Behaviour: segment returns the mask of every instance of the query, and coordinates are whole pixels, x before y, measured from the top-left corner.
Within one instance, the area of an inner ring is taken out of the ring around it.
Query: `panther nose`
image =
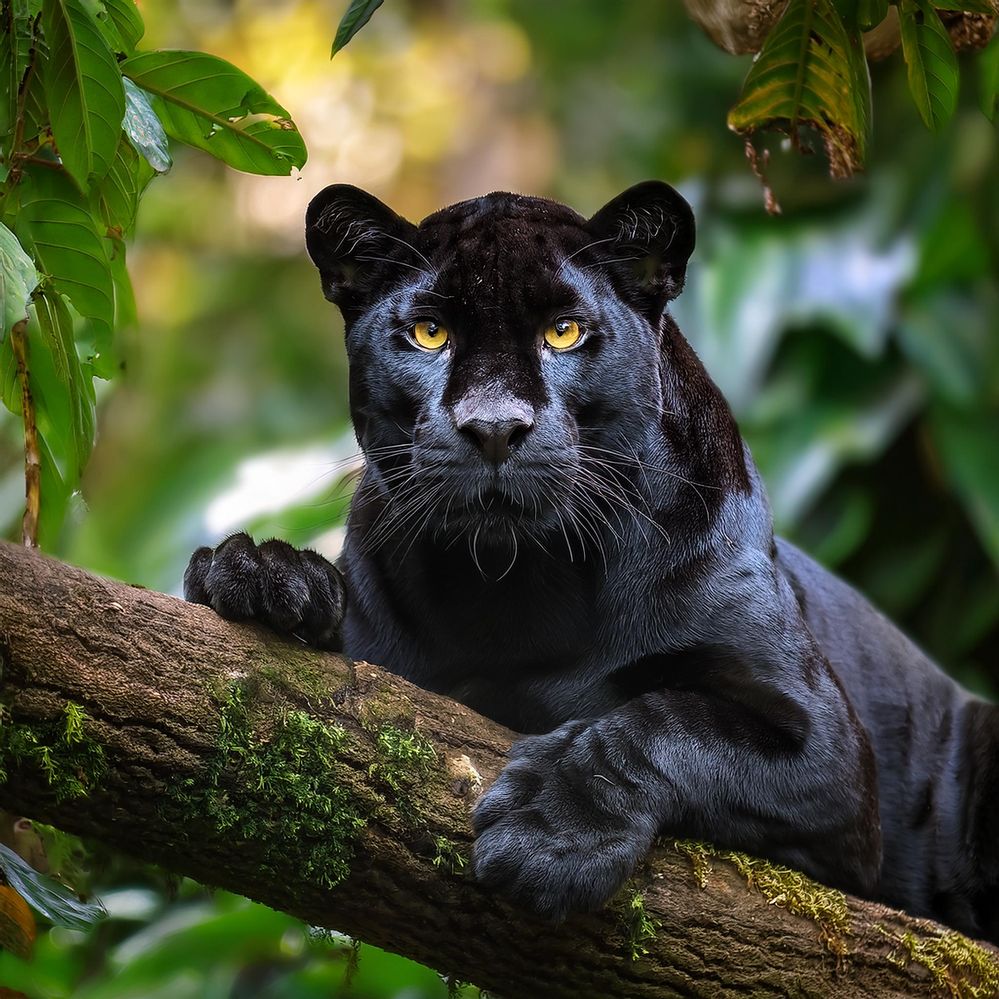
[[[457,429],[480,449],[487,461],[498,466],[508,458],[512,450],[534,425],[533,419],[525,412],[499,419],[474,417],[456,421]]]

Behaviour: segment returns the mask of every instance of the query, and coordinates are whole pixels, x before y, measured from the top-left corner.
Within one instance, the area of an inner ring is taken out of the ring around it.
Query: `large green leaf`
[[[111,333],[114,316],[114,288],[105,244],[87,200],[61,171],[38,167],[29,169],[17,190],[20,200],[20,210],[15,217],[15,230],[23,245],[30,250],[41,269],[55,280],[56,289],[66,295],[79,313],[94,324],[95,363],[103,377],[111,372]]]
[[[96,13],[97,22],[110,46],[116,52],[131,55],[144,33],[144,24],[134,0],[99,0]]]
[[[940,407],[932,413],[933,438],[937,444],[940,459],[948,471],[984,546],[999,567],[999,464],[996,460],[997,438],[996,428],[999,424],[999,409],[968,410],[946,409]]]
[[[30,362],[38,428],[63,472],[63,477],[71,488],[79,482],[94,443],[96,404],[92,373],[80,360],[74,340],[74,326],[71,314],[62,296],[46,289],[37,296],[35,307],[35,322],[31,326]]]
[[[265,175],[288,175],[293,167],[303,167],[307,157],[305,145],[288,112],[247,75],[224,60],[201,52],[157,51],[137,55],[121,63],[122,73],[151,95],[156,114],[171,137],[206,151],[237,169]]]
[[[126,112],[124,120],[124,128],[133,145],[157,172],[163,173],[169,170],[172,164],[167,137],[160,121],[150,103],[149,96],[130,79],[124,78],[126,101]]]
[[[2,323],[0,330],[0,343],[4,340],[7,333],[14,324],[27,318],[27,312],[31,294],[38,282],[38,276],[33,263],[24,251],[14,234],[0,222],[0,319]]]
[[[116,61],[103,36],[80,0],[46,0],[43,9],[44,26],[50,52],[45,64],[44,81],[52,131],[64,165],[82,189],[86,189],[90,177],[102,178],[107,172],[117,146],[125,111],[124,90]]]
[[[954,290],[942,289],[935,292],[913,297],[903,307],[898,318],[894,339],[912,365],[920,371],[938,398],[954,404],[971,408],[986,405],[990,394],[999,382],[999,344],[994,331],[994,315],[990,307]]]
[[[30,138],[34,133],[34,116],[27,104],[29,98],[31,106],[37,104],[36,94],[39,89],[36,74],[26,81],[26,72],[32,60],[32,51],[35,50],[35,60],[46,53],[38,24],[39,3],[26,0],[14,0],[10,4],[3,4],[0,28],[0,134],[5,136],[2,145],[5,161],[2,167],[4,177],[9,166],[6,161],[17,112],[19,92],[24,84],[28,85],[26,93],[26,120],[22,138]]]
[[[995,10],[992,4],[992,0],[930,0],[929,5],[936,9],[961,12],[967,12],[991,15],[995,15]]]
[[[991,120],[995,119],[996,109],[999,98],[999,34],[992,39],[988,47],[978,56],[979,78],[979,96],[980,106],[984,114]]]
[[[729,127],[745,136],[767,127],[786,131],[796,140],[801,126],[810,126],[821,133],[830,163],[830,171],[836,176],[847,176],[863,164],[869,128],[869,82],[858,32],[848,32],[831,0],[791,0],[784,13],[767,38],[744,83],[742,98],[729,115]]]
[[[140,196],[154,175],[153,169],[137,152],[126,136],[122,135],[111,167],[106,177],[92,190],[91,199],[95,213],[108,229],[109,234],[119,238],[132,233]]]
[[[958,89],[958,63],[949,36],[940,19],[927,0],[900,0],[899,11],[903,54],[907,64],[909,88],[920,115],[929,128],[936,130],[951,117],[957,105]]]
[[[864,30],[870,30],[882,22],[888,14],[889,0],[857,0],[856,9],[856,20],[859,27]]]
[[[35,298],[27,331],[27,377],[34,415],[39,456],[41,464],[39,538],[44,547],[54,544],[59,534],[72,493],[77,486],[93,445],[95,429],[95,399],[92,370],[80,361],[73,338],[73,319],[61,296],[44,288]],[[7,408],[17,415],[22,415],[22,388],[9,336],[0,346],[0,397]]]
[[[349,7],[343,16],[337,30],[331,50],[331,58],[349,42],[354,36],[370,19],[373,14],[381,5],[384,0],[351,0]]]

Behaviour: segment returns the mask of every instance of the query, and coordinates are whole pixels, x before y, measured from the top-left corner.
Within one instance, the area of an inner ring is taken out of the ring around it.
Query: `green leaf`
[[[920,115],[930,129],[937,130],[951,117],[956,107],[958,94],[958,69],[957,58],[945,27],[927,0],[901,0],[899,11],[903,54],[907,64],[909,88]]]
[[[864,30],[869,30],[880,24],[888,14],[889,0],[858,0],[856,12],[858,26]]]
[[[15,230],[23,245],[31,252],[40,268],[54,279],[57,290],[65,294],[79,313],[93,322],[95,341],[95,362],[102,376],[111,372],[111,334],[114,315],[114,287],[105,243],[88,202],[62,171],[39,167],[30,167],[17,190],[20,200],[20,210],[15,217]]]
[[[96,403],[92,372],[81,363],[74,340],[74,326],[71,314],[62,296],[47,289],[38,294],[35,304],[36,327],[32,323],[30,347],[31,375],[38,430],[47,442],[55,459],[63,470],[63,478],[71,488],[78,484],[94,444]]]
[[[384,0],[352,0],[338,27],[332,47],[331,58],[347,44],[354,36],[370,19],[373,14],[381,5]]]
[[[999,377],[999,342],[994,333],[994,316],[990,307],[949,287],[934,293],[920,296],[905,304],[898,318],[894,339],[914,367],[921,371],[934,395],[943,401],[968,408],[986,407]]]
[[[46,0],[43,10],[44,27],[50,50],[43,77],[52,130],[62,162],[79,186],[85,190],[91,176],[99,179],[106,175],[117,146],[125,111],[124,91],[117,63],[102,34],[79,0]]]
[[[979,100],[982,111],[991,120],[995,120],[997,105],[999,98],[999,36],[998,34],[978,57],[979,83]]]
[[[140,156],[126,137],[122,135],[114,160],[106,177],[92,190],[91,201],[94,212],[106,226],[110,235],[119,238],[132,233],[140,196],[154,174],[152,167]]]
[[[995,11],[992,5],[992,0],[929,0],[929,5],[936,9],[941,10],[975,13],[990,15],[994,15]]]
[[[126,263],[126,250],[124,242],[119,242],[114,246],[114,251],[111,255],[111,268],[115,291],[115,329],[120,332],[133,328],[138,324],[137,308],[131,280]]]
[[[35,870],[10,848],[0,844],[0,869],[7,883],[12,887],[38,911],[56,925],[83,931],[90,929],[94,923],[104,918],[108,915],[99,901],[84,903],[53,878]]]
[[[144,25],[143,20],[133,0],[101,0],[97,13],[97,22],[109,44],[115,52],[131,55],[144,33]]]
[[[26,72],[32,60],[32,49],[37,48],[44,55],[44,44],[38,29],[37,14],[33,4],[18,2],[5,7],[2,15],[10,21],[0,27],[0,116],[0,132],[6,136],[2,145],[6,160],[16,117],[19,91],[25,82]],[[38,89],[37,74],[32,74],[27,96],[31,98]],[[26,126],[23,138],[32,138],[34,130]],[[31,117],[28,113],[26,125],[31,126]]]
[[[14,324],[27,318],[31,294],[38,282],[38,276],[34,264],[24,251],[14,234],[0,222],[0,318],[3,324],[0,330],[0,343]]]
[[[121,63],[122,73],[151,95],[154,109],[169,136],[210,153],[236,169],[267,175],[288,175],[293,167],[303,167],[307,157],[305,145],[288,112],[247,75],[224,60],[201,52],[157,51],[137,55]]]
[[[868,137],[870,88],[858,33],[848,32],[831,0],[791,0],[781,18],[769,34],[746,79],[740,101],[728,116],[729,128],[745,136],[767,127],[786,131],[797,141],[800,126],[811,126],[822,135],[833,176],[847,176],[862,166]]]
[[[996,427],[999,423],[999,412],[992,410],[963,411],[941,407],[932,414],[933,438],[937,445],[939,457],[948,471],[983,544],[994,562],[999,566],[999,462],[995,461],[996,447]]]
[[[44,548],[55,543],[64,520],[67,507],[93,446],[95,431],[95,399],[92,368],[80,361],[73,337],[73,319],[63,297],[44,288],[35,298],[27,331],[27,375],[34,411],[41,470],[41,503],[39,525],[39,538]],[[0,346],[0,397],[7,408],[19,416],[22,411],[21,385],[9,336]]]
[[[124,128],[131,142],[157,172],[166,173],[172,165],[167,136],[160,121],[150,103],[149,96],[131,80],[126,77],[124,81],[126,100],[126,111],[124,121]]]

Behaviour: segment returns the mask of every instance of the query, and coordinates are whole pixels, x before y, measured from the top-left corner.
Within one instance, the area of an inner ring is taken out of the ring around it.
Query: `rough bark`
[[[455,702],[415,687],[376,667],[312,651],[162,594],[111,582],[14,546],[0,544],[0,764],[8,778],[0,788],[0,806],[109,843],[125,852],[402,954],[507,997],[826,996],[992,995],[999,981],[999,953],[929,923],[816,886],[792,872],[692,844],[662,843],[619,897],[601,914],[574,917],[558,928],[539,924],[475,885],[462,871],[471,843],[467,814],[477,795],[500,770],[512,733]]]

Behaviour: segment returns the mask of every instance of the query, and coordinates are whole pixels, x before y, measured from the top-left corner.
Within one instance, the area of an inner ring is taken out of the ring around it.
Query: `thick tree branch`
[[[0,806],[108,842],[123,851],[416,959],[513,999],[517,997],[814,996],[986,995],[999,981],[999,955],[929,923],[816,886],[797,875],[738,855],[725,858],[695,844],[661,846],[608,910],[551,928],[530,919],[463,876],[471,840],[467,816],[477,794],[500,771],[511,733],[457,703],[423,691],[375,667],[317,653],[167,596],[110,582],[13,546],[0,544],[0,695],[5,706],[0,731]]]

